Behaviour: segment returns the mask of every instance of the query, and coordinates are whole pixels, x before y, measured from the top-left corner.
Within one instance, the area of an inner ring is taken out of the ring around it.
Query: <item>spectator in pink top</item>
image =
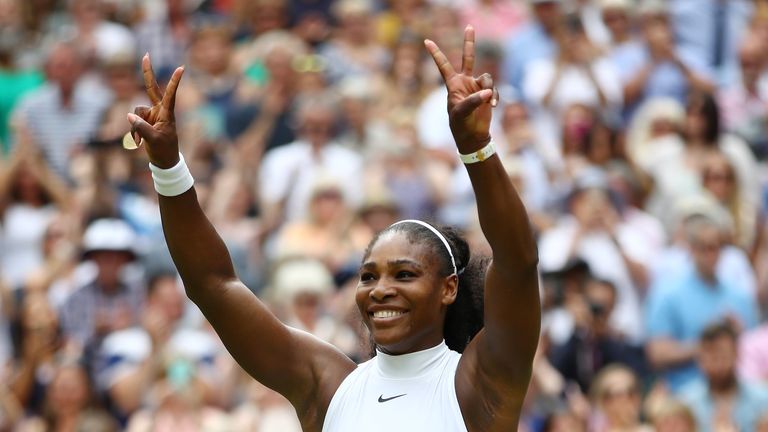
[[[528,14],[524,2],[503,0],[470,0],[472,1],[461,2],[462,6],[460,11],[461,17],[463,23],[476,25],[477,36],[481,39],[490,39],[501,43],[505,38],[512,35],[518,31],[522,26],[528,22]]]
[[[745,334],[740,338],[739,355],[739,363],[738,367],[740,376],[749,381],[761,381],[768,384],[768,322]]]

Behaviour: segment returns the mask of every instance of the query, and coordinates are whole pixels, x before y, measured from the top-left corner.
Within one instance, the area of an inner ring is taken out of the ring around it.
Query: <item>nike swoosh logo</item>
[[[378,399],[378,402],[381,403],[389,401],[406,395],[407,394],[402,394],[387,398],[384,398],[382,393]]]

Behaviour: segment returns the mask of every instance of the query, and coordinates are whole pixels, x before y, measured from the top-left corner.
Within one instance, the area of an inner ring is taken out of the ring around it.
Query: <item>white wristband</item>
[[[471,164],[484,161],[491,157],[496,151],[493,139],[491,139],[484,147],[477,151],[470,154],[466,154],[458,153],[461,160],[464,164]]]
[[[155,189],[158,194],[171,197],[180,195],[190,189],[194,184],[194,180],[185,162],[183,155],[179,152],[179,162],[171,168],[167,169],[160,168],[150,163],[149,167],[151,171]]]

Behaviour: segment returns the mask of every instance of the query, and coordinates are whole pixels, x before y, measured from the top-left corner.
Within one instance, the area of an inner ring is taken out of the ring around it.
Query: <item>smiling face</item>
[[[385,353],[400,354],[418,351],[435,346],[443,339],[443,328],[447,307],[456,299],[457,285],[455,276],[446,274],[441,258],[437,256],[432,242],[414,242],[409,239],[409,235],[401,231],[389,231],[381,235],[372,246],[360,269],[360,278],[356,293],[356,300],[363,321],[370,331],[377,346]],[[434,242],[440,241],[435,237]]]

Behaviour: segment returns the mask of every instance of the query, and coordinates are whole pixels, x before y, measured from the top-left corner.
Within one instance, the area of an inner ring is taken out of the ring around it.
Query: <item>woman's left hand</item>
[[[498,93],[495,89],[491,75],[486,73],[477,78],[473,77],[473,71],[475,59],[475,33],[472,27],[468,26],[465,30],[461,73],[457,73],[446,56],[432,40],[426,40],[425,45],[439,69],[448,90],[448,109],[450,126],[455,140],[461,152],[466,153],[479,149],[490,140],[489,129],[492,115],[491,110],[498,102]]]

